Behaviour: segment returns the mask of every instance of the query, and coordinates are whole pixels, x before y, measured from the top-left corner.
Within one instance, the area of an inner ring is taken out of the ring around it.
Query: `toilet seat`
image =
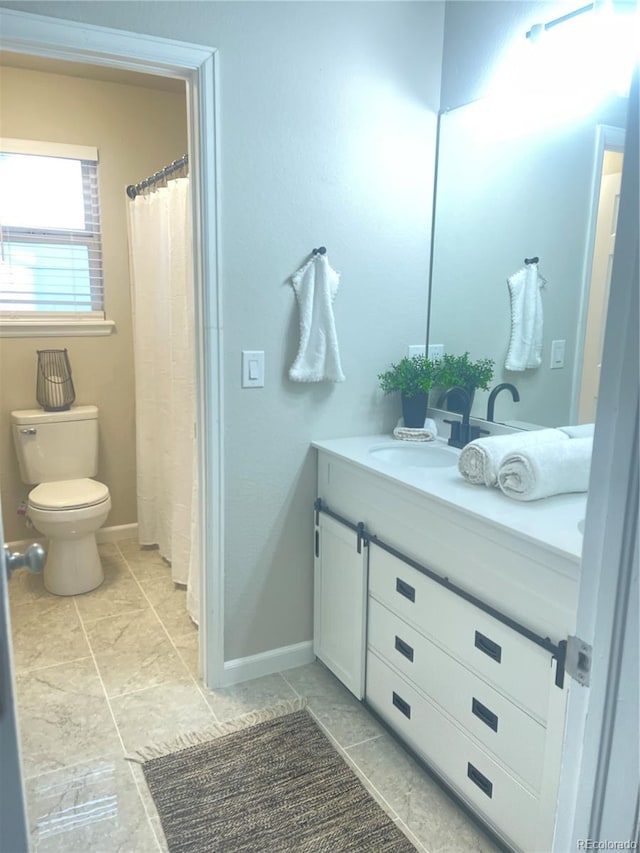
[[[106,502],[110,498],[108,486],[99,482],[88,478],[71,480],[57,481],[39,484],[29,494],[29,503],[32,508],[50,511],[65,511],[97,506]]]

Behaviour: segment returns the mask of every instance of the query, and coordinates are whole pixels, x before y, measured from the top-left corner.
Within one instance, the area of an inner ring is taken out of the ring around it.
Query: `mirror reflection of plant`
[[[489,358],[482,358],[475,361],[470,361],[469,352],[466,352],[462,355],[444,354],[441,359],[437,360],[434,364],[432,385],[441,388],[447,388],[458,386],[467,389],[477,389],[488,390],[489,384],[493,378],[495,362]]]
[[[385,394],[399,391],[407,397],[413,397],[419,394],[427,394],[434,383],[434,363],[422,355],[417,355],[410,357],[404,357],[396,364],[392,363],[390,369],[378,375],[380,387]]]

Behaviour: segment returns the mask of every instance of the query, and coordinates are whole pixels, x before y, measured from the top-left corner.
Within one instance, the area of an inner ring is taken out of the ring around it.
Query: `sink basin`
[[[377,461],[404,466],[423,468],[451,467],[457,465],[458,455],[456,451],[442,446],[434,445],[429,442],[415,443],[396,441],[395,442],[376,446],[369,450],[370,455]]]

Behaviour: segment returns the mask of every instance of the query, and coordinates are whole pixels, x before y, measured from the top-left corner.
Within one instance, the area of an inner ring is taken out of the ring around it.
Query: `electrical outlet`
[[[426,348],[425,345],[408,345],[407,348],[407,357],[411,358],[415,356],[425,356],[425,352]]]
[[[430,344],[428,348],[428,356],[429,360],[434,361],[438,360],[442,358],[444,354],[444,344]]]

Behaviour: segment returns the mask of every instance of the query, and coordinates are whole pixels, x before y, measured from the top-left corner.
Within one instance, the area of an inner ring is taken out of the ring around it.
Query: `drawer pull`
[[[474,697],[472,698],[472,713],[490,728],[497,733],[498,727],[498,716],[491,711]]]
[[[484,635],[477,631],[475,633],[475,647],[487,655],[494,660],[499,663],[501,662],[501,646],[494,642]]]
[[[475,784],[490,798],[492,798],[493,783],[470,763],[468,763],[467,772],[468,778]]]
[[[411,714],[411,705],[404,700],[394,691],[392,700],[395,707],[399,710],[410,720]]]
[[[397,577],[396,582],[396,591],[412,602],[415,602],[415,589],[411,586]]]
[[[395,649],[406,658],[413,663],[414,657],[414,652],[413,648],[396,635],[395,640]]]

